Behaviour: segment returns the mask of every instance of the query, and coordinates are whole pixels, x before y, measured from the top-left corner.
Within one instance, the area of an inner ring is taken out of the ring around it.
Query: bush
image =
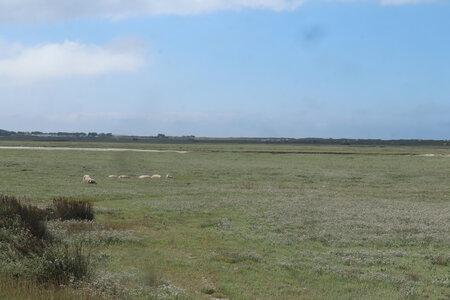
[[[8,228],[20,226],[27,230],[35,237],[39,239],[44,239],[49,237],[46,226],[44,222],[46,220],[47,212],[34,206],[21,204],[16,197],[0,194],[0,226]]]
[[[54,205],[55,213],[54,217],[58,219],[65,220],[69,220],[73,219],[78,220],[93,220],[94,216],[92,206],[90,202],[83,200],[75,200],[64,198],[57,198],[53,200]]]
[[[90,275],[90,256],[83,253],[81,243],[70,247],[63,240],[52,238],[47,229],[45,221],[50,217],[57,217],[64,220],[71,219],[93,219],[92,205],[85,201],[73,201],[65,199],[55,199],[55,211],[48,209],[44,210],[30,205],[21,204],[16,197],[3,195],[0,194],[0,262],[0,271],[16,278],[25,278],[52,285],[60,285],[82,280]]]
[[[51,283],[57,285],[67,284],[76,281],[80,281],[90,276],[90,254],[84,255],[81,243],[70,247],[66,245],[54,245],[45,249],[42,256],[36,258],[37,264],[34,274],[38,281],[42,283]]]

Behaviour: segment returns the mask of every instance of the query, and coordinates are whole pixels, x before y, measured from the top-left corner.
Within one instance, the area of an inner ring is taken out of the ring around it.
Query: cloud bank
[[[78,132],[110,132],[117,134],[142,135],[146,136],[161,133],[180,136],[185,135],[224,137],[291,137],[300,138],[304,137],[339,138],[428,139],[447,139],[450,125],[446,118],[449,110],[449,106],[435,106],[428,116],[417,116],[416,110],[421,108],[420,105],[407,110],[402,117],[395,111],[387,113],[377,113],[362,119],[356,119],[353,113],[337,115],[334,110],[328,109],[299,119],[297,114],[283,114],[283,120],[275,114],[231,113],[178,112],[127,113],[117,112],[97,112],[47,113],[26,113],[22,112],[10,113],[4,113],[0,111],[0,118],[4,124],[2,129],[18,131],[32,131],[55,132],[59,131]],[[437,114],[431,112],[435,110],[440,110]],[[411,123],[411,117],[416,121]],[[324,118],[324,114],[330,117]]]
[[[121,72],[134,72],[144,65],[145,61],[141,53],[129,47],[116,47],[118,45],[102,47],[95,45],[87,45],[69,41],[61,43],[48,43],[30,47],[24,47],[18,44],[9,44],[0,42],[0,78],[26,82],[47,79],[62,78],[76,76],[95,76],[105,74]]]
[[[109,0],[92,0],[88,1],[68,0],[0,0],[0,23],[29,23],[52,22],[78,18],[82,17],[95,18],[105,18],[115,20],[136,16],[149,15],[186,15],[206,13],[217,11],[238,11],[244,9],[263,9],[277,11],[294,10],[304,3],[320,0],[129,0],[123,1],[117,0],[113,1]],[[433,2],[435,0],[371,0],[384,5],[392,5],[413,4],[429,2]],[[351,0],[354,1],[368,1],[366,0]],[[344,1],[342,0],[330,0],[333,1]]]
[[[193,0],[133,0],[121,1],[99,0],[84,1],[70,0],[0,0],[0,22],[6,23],[13,22],[25,22],[29,23],[47,21],[57,21],[82,17],[96,17],[112,19],[119,19],[142,15],[152,15],[171,14],[180,15],[197,14],[223,10],[238,10],[248,8],[266,9],[278,11],[295,9],[307,0]]]

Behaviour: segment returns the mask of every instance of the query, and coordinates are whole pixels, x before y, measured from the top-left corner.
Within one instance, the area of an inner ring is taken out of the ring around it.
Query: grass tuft
[[[36,273],[37,280],[41,283],[51,283],[57,285],[65,285],[77,281],[81,281],[89,276],[91,272],[90,265],[90,254],[85,255],[81,243],[73,246],[63,245],[61,246],[47,247],[42,257],[42,261],[40,265],[41,266]]]
[[[439,265],[446,266],[450,264],[450,256],[439,255],[435,257],[432,257],[431,262],[435,265]]]
[[[57,286],[70,284],[76,281],[81,281],[91,275],[90,256],[85,254],[80,243],[70,246],[62,240],[54,237],[48,230],[45,222],[49,215],[49,210],[45,210],[29,205],[23,205],[15,196],[0,195],[0,259],[2,263],[0,267],[0,272],[16,278],[23,278],[44,284]],[[92,206],[82,204],[81,207],[88,207],[92,213]]]
[[[70,219],[79,220],[94,220],[94,215],[92,205],[90,202],[83,200],[76,200],[60,197],[62,198],[57,198],[53,201],[55,212],[55,218],[63,220],[72,220]]]
[[[1,216],[0,224],[1,226],[10,228],[15,226],[19,226],[27,230],[35,237],[39,239],[49,238],[45,223],[46,216],[47,212],[34,206],[21,204],[16,197],[0,194],[0,218]]]

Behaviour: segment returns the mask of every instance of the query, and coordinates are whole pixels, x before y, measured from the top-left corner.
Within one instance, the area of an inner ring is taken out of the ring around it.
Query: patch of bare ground
[[[161,150],[141,149],[119,148],[93,148],[71,147],[41,147],[35,146],[37,147],[15,146],[0,146],[0,149],[11,150],[35,150],[58,151],[88,151],[111,152],[138,152],[161,153],[167,153],[165,152],[174,153],[178,153],[182,154],[187,153],[187,151],[167,150]]]
[[[419,154],[416,156],[429,157],[450,157],[450,154],[433,154],[429,153],[427,154]]]
[[[420,154],[404,152],[360,152],[338,151],[282,151],[260,150],[244,150],[236,151],[214,150],[196,150],[190,151],[168,150],[142,149],[120,148],[96,148],[74,147],[49,147],[35,146],[31,147],[23,146],[0,146],[0,150],[34,150],[57,151],[87,151],[110,152],[136,152],[159,153],[175,153],[184,154],[190,152],[206,152],[210,153],[219,152],[244,153],[253,154],[300,154],[323,155],[366,155],[373,156],[371,155],[382,156],[410,156],[433,157],[450,157],[450,154],[440,154],[424,153]]]

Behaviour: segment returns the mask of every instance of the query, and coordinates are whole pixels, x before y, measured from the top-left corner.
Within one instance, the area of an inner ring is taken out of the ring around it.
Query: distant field
[[[204,152],[253,152],[257,151],[264,152],[292,152],[296,153],[305,152],[315,153],[317,152],[324,153],[328,152],[347,153],[371,153],[394,154],[416,154],[421,153],[450,154],[450,146],[444,146],[373,146],[353,145],[349,146],[343,145],[306,145],[284,144],[269,144],[247,143],[238,144],[214,143],[185,143],[181,144],[147,143],[130,143],[122,142],[118,143],[110,142],[98,142],[54,141],[28,141],[0,140],[0,147],[18,146],[29,147],[71,147],[94,148],[127,148],[136,149],[169,150],[195,151]]]
[[[442,156],[427,157],[416,154],[450,154],[450,147],[397,147],[216,144],[164,144],[40,142],[1,142],[0,146],[32,146],[123,148],[189,151],[185,154],[169,152],[154,153],[138,152],[56,151],[0,149],[0,193],[27,197],[40,206],[48,205],[55,196],[76,197],[93,201],[97,217],[94,223],[52,221],[49,225],[54,233],[70,240],[83,240],[91,250],[97,271],[98,288],[110,293],[131,298],[206,299],[218,298],[239,299],[450,299],[450,157]],[[140,174],[173,174],[173,179],[137,179]],[[85,185],[80,182],[85,173],[97,180],[98,185]],[[130,175],[129,179],[108,178],[109,174]],[[14,283],[0,279],[0,287]],[[0,299],[7,296],[0,291]]]

